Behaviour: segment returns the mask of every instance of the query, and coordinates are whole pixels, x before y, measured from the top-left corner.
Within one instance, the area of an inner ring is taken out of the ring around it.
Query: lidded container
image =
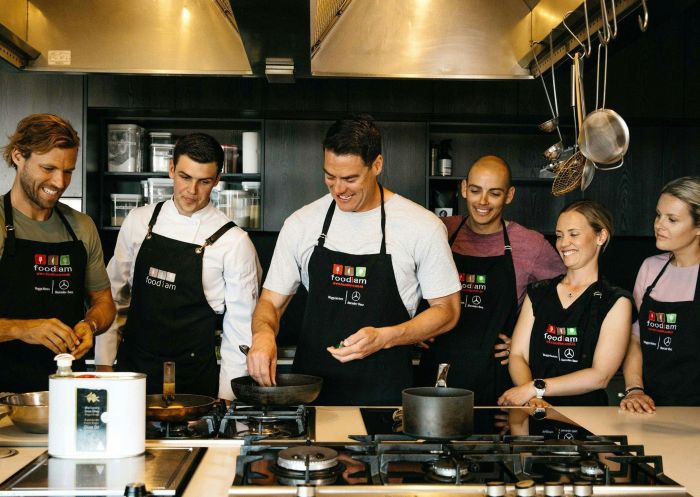
[[[131,210],[142,205],[143,201],[142,195],[138,194],[124,194],[116,193],[110,195],[112,202],[112,211],[111,222],[112,226],[121,226],[124,220]]]
[[[131,457],[145,452],[145,420],[146,376],[140,373],[81,373],[69,372],[64,359],[60,359],[59,373],[49,376],[49,421],[48,452],[52,457],[78,459],[97,459]]]
[[[238,147],[237,145],[229,144],[221,144],[224,154],[224,160],[222,172],[224,174],[229,174],[237,172],[237,165],[239,156]]]
[[[162,143],[153,143],[150,145],[151,169],[152,172],[169,172],[170,162],[173,156],[175,145]]]
[[[260,182],[242,182],[241,184],[244,190],[248,192],[250,196],[248,203],[249,220],[248,227],[251,228],[261,228],[260,211]]]
[[[249,202],[251,197],[250,193],[242,190],[221,190],[219,193],[219,203],[218,208],[223,212],[240,227],[245,228],[249,226],[250,219],[249,208]]]
[[[108,171],[113,172],[139,172],[143,170],[142,150],[143,146],[143,137],[144,129],[135,124],[109,124],[108,129]]]
[[[149,135],[151,145],[156,144],[172,144],[172,132],[164,132],[154,131],[148,133]]]
[[[144,196],[147,200],[149,204],[152,204],[168,200],[172,197],[174,189],[172,178],[150,178],[143,184],[144,192]]]

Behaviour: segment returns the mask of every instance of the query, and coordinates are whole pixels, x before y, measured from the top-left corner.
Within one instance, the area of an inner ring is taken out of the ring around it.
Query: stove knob
[[[576,481],[573,488],[575,497],[589,497],[593,495],[592,486],[591,482],[580,481]]]
[[[516,496],[521,497],[532,497],[536,495],[536,483],[532,480],[524,480],[518,482],[515,484],[516,492]]]
[[[145,483],[129,483],[126,487],[123,495],[126,497],[146,497],[151,494],[147,493]]]
[[[296,489],[297,490],[296,495],[298,497],[315,497],[316,493],[316,489],[315,485],[307,484],[299,484]]]
[[[506,488],[504,482],[500,481],[491,481],[486,483],[487,489],[487,497],[506,497]]]
[[[545,482],[544,486],[545,494],[544,492],[545,497],[564,497],[564,489],[563,485],[559,482]]]

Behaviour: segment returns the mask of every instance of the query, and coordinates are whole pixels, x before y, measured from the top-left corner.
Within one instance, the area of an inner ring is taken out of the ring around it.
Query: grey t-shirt
[[[100,291],[111,286],[106,272],[100,238],[93,220],[88,216],[65,205],[59,203],[58,206],[77,236],[83,243],[87,252],[87,262],[85,286],[87,292]],[[38,221],[30,218],[13,208],[13,218],[16,236],[20,239],[49,242],[62,242],[71,240],[71,236],[57,214],[52,214],[47,221]],[[6,235],[5,228],[4,196],[0,196],[0,244],[0,257],[2,257]]]

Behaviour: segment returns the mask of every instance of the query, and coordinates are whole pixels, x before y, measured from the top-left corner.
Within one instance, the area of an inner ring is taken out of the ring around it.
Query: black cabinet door
[[[323,181],[323,155],[322,142],[331,121],[315,121],[267,120],[265,126],[265,151],[264,194],[265,202],[264,231],[278,231],[287,217],[297,209],[328,193]],[[391,190],[421,204],[425,199],[426,123],[413,123],[379,122],[383,138],[384,169],[379,180]]]

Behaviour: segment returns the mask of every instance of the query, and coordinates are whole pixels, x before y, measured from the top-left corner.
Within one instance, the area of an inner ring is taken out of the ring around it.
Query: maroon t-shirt
[[[508,234],[512,248],[513,263],[515,268],[518,303],[522,304],[528,283],[550,279],[567,271],[560,257],[550,243],[540,233],[526,228],[513,221],[506,221]],[[486,235],[476,234],[464,223],[452,246],[452,251],[463,255],[484,257],[502,255],[504,252],[502,231]],[[442,219],[448,229],[448,236],[452,236],[462,220],[463,216],[450,216]]]

